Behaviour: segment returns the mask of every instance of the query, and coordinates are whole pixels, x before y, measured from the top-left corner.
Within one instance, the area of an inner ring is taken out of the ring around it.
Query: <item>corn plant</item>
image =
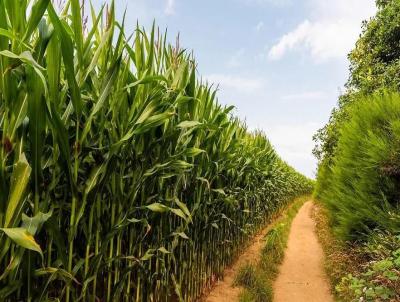
[[[232,107],[224,107],[218,103],[215,90],[198,77],[194,56],[167,41],[167,37],[154,26],[149,33],[138,26],[131,36],[124,32],[124,22],[116,22],[114,2],[97,12],[90,6],[90,22],[83,22],[83,7],[78,0],[68,0],[63,8],[55,8],[51,0],[0,0],[0,301],[194,301],[200,295],[235,257],[252,234],[294,197],[311,189],[312,183],[280,159],[263,133],[249,132],[244,124],[230,114]]]

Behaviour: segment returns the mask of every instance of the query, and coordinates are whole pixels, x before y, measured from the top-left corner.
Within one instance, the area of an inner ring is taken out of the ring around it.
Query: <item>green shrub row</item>
[[[359,100],[348,108],[349,118],[340,129],[340,134],[334,158],[330,160],[329,164],[322,162],[318,175],[318,182],[316,186],[316,195],[326,203],[330,211],[333,225],[339,236],[345,239],[356,239],[377,229],[398,233],[400,229],[399,201],[400,195],[400,94],[386,94],[367,97]]]

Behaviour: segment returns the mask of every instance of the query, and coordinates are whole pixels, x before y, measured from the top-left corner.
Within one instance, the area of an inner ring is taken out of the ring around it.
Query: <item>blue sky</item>
[[[180,32],[180,43],[182,47],[194,51],[200,75],[204,78],[219,85],[219,101],[224,104],[232,104],[236,106],[235,114],[245,120],[250,129],[263,129],[283,159],[304,174],[313,177],[316,170],[316,162],[311,153],[313,146],[312,135],[326,123],[348,76],[347,53],[351,50],[361,31],[361,22],[371,17],[376,11],[374,0],[198,0],[116,0],[117,13],[120,19],[126,7],[128,31],[133,31],[137,19],[144,27],[149,28],[154,18],[161,29],[168,28],[170,41],[174,41],[176,35]],[[104,0],[92,0],[96,7],[100,7]]]

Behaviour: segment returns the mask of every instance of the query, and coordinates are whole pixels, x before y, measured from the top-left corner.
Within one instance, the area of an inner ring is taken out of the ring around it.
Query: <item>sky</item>
[[[376,13],[375,0],[159,0],[115,0],[118,19],[121,20],[126,8],[126,24],[128,32],[133,32],[137,21],[146,28],[150,28],[154,18],[160,29],[168,29],[169,38],[172,43],[179,32],[180,46],[194,52],[198,65],[198,74],[208,81],[219,85],[218,98],[220,103],[235,106],[234,114],[244,119],[250,129],[260,129],[264,131],[281,157],[300,172],[314,178],[318,163],[311,153],[314,146],[312,137],[318,129],[325,125],[349,76],[347,55],[354,45],[361,32],[362,21],[368,19]],[[99,9],[104,0],[92,0],[93,4]]]

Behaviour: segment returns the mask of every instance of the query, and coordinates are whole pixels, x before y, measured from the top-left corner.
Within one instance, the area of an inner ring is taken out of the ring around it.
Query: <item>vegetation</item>
[[[287,246],[288,236],[289,236],[291,224],[298,211],[305,202],[309,200],[309,196],[303,196],[296,199],[294,202],[272,226],[265,237],[265,245],[262,251],[260,263],[252,264],[247,264],[240,268],[235,279],[235,285],[244,287],[240,297],[240,302],[266,302],[273,301],[273,283],[278,275],[278,268],[284,258],[284,253]]]
[[[79,0],[71,0],[58,12],[50,0],[1,0],[0,5],[0,198],[0,301],[188,301],[199,296],[204,288],[229,264],[251,234],[296,196],[311,190],[312,182],[296,172],[278,157],[264,134],[248,132],[244,124],[230,115],[231,108],[218,105],[215,89],[198,79],[194,58],[187,52],[167,43],[166,37],[153,28],[148,34],[138,26],[132,37],[124,33],[124,23],[116,22],[114,4],[98,13],[90,9],[91,21],[83,23],[84,18]]]
[[[273,297],[272,287],[265,275],[252,264],[246,264],[245,266],[241,267],[236,277],[234,286],[243,286],[246,290],[242,292],[240,298],[239,298],[241,302],[251,301],[258,302],[267,302],[272,301]]]
[[[318,131],[314,138],[316,142],[314,153],[320,161],[321,164],[329,165],[331,160],[334,156],[335,150],[340,134],[340,129],[343,122],[350,116],[347,112],[347,107],[361,99],[366,95],[376,92],[380,93],[390,90],[399,91],[400,87],[400,46],[398,42],[400,34],[399,20],[400,12],[400,0],[377,0],[376,2],[378,9],[376,16],[363,23],[363,32],[355,47],[349,55],[350,65],[350,76],[346,86],[346,92],[339,98],[338,107],[333,110],[329,121],[325,127]]]
[[[334,228],[337,234],[343,239],[359,239],[362,234],[368,234],[378,228],[392,232],[400,232],[400,218],[398,209],[400,193],[399,181],[400,171],[399,167],[400,137],[400,96],[396,94],[386,94],[382,97],[378,96],[366,98],[355,103],[347,109],[351,117],[342,125],[335,156],[330,166],[324,167],[319,171],[319,182],[316,188],[320,198],[324,201],[330,211]]]
[[[367,243],[356,249],[356,253],[364,259],[363,264],[354,274],[349,274],[343,277],[340,282],[336,287],[339,296],[348,301],[356,301],[363,297],[363,301],[398,301],[400,298],[400,237],[377,232],[371,237]]]
[[[345,93],[340,97],[338,106],[333,112],[327,125],[315,135],[316,145],[314,153],[319,160],[319,167],[315,195],[328,210],[329,228],[335,235],[331,243],[324,244],[333,247],[327,249],[328,269],[340,298],[345,301],[399,301],[398,250],[397,237],[400,233],[400,214],[399,189],[400,163],[399,159],[400,117],[399,73],[400,51],[399,39],[400,33],[399,21],[400,0],[381,0],[377,2],[378,11],[375,17],[363,24],[363,33],[350,54],[350,74]],[[354,262],[359,264],[355,269]],[[351,254],[351,259],[345,256]],[[337,243],[336,238],[342,242]]]
[[[325,267],[331,281],[337,301],[349,302],[356,301],[396,301],[400,300],[400,269],[399,254],[400,242],[399,237],[389,233],[377,232],[370,236],[367,241],[361,244],[345,242],[337,239],[331,232],[329,217],[329,212],[323,205],[318,204],[314,212],[314,217],[317,227],[317,233],[325,253]]]

